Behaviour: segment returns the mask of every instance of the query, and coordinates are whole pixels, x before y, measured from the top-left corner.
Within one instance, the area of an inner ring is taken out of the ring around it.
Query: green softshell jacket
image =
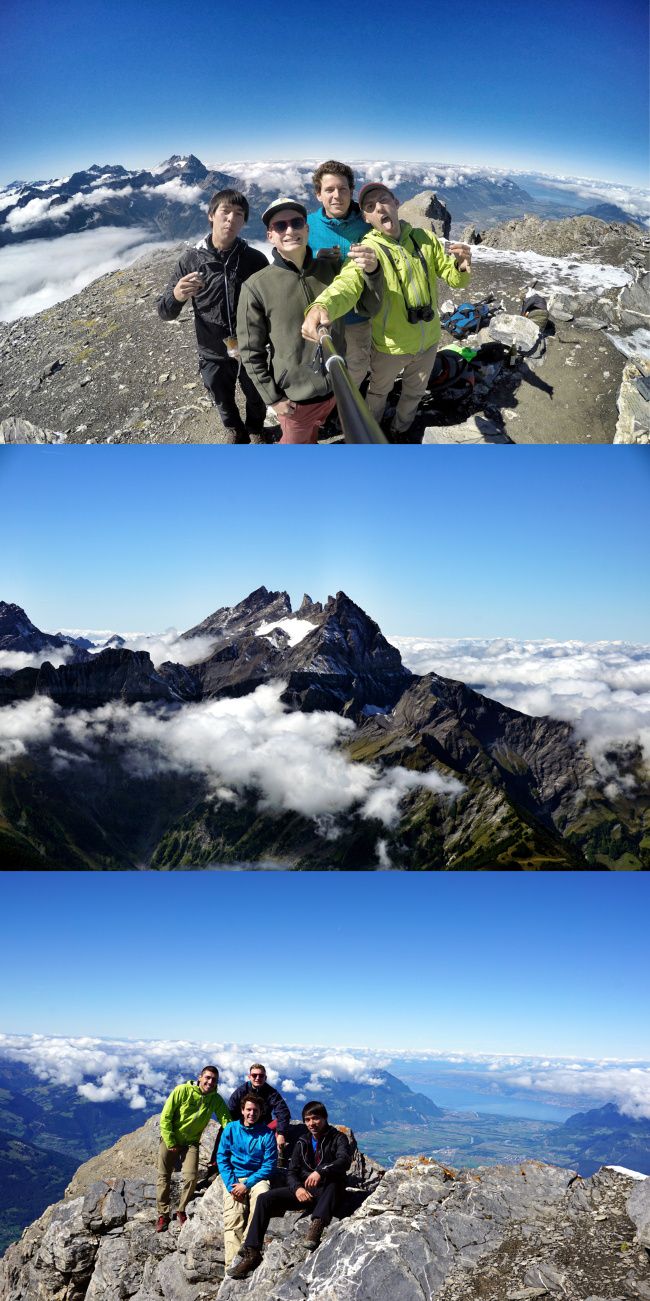
[[[161,1114],[161,1136],[167,1148],[197,1144],[213,1113],[224,1128],[230,1123],[231,1115],[223,1099],[216,1090],[204,1095],[193,1080],[174,1088],[165,1104]]]
[[[237,315],[237,335],[243,366],[268,407],[286,398],[299,402],[318,402],[332,395],[329,377],[314,370],[315,344],[302,338],[301,329],[305,313],[318,294],[330,285],[337,271],[331,260],[314,257],[308,247],[305,261],[301,270],[274,251],[272,263],[246,280],[242,286]],[[338,277],[344,286],[349,307],[359,302],[359,309],[368,316],[379,310],[382,301],[383,279],[380,268],[370,274],[362,272],[353,261],[345,263]],[[331,332],[337,350],[344,352],[344,333],[342,324]]]
[[[372,320],[372,342],[377,351],[393,355],[414,355],[431,347],[439,341],[441,330],[437,301],[437,278],[442,278],[453,288],[465,287],[469,282],[471,273],[458,271],[454,257],[445,254],[443,245],[433,232],[413,228],[402,220],[399,240],[374,229],[365,236],[362,243],[372,245],[384,274],[384,296],[381,308]],[[328,288],[318,295],[315,301],[326,308],[333,321],[349,311],[352,300],[344,275],[345,268]],[[406,312],[406,303],[414,308],[430,304],[434,310],[433,320],[409,323]],[[428,272],[428,277],[415,248],[414,235]]]

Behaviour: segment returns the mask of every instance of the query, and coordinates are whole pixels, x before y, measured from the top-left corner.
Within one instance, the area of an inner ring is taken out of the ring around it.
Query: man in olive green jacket
[[[371,372],[366,399],[369,409],[377,420],[381,420],[388,395],[400,373],[402,378],[401,394],[390,431],[400,435],[410,428],[420,400],[425,392],[434,361],[441,329],[437,303],[437,278],[442,278],[452,287],[464,287],[470,280],[471,253],[467,245],[451,244],[447,255],[441,242],[433,232],[413,228],[398,217],[398,200],[382,182],[370,182],[362,187],[359,198],[362,215],[373,228],[363,239],[362,244],[374,250],[384,274],[384,295],[382,305],[372,322]],[[319,326],[326,326],[348,311],[350,294],[340,275],[317,298],[305,317],[302,332],[306,339],[317,339]]]
[[[300,332],[305,310],[336,275],[336,265],[328,258],[314,257],[308,243],[309,233],[305,206],[296,200],[288,197],[275,200],[262,215],[273,250],[273,263],[248,278],[242,287],[237,316],[237,334],[242,361],[247,372],[267,406],[273,406],[282,430],[282,443],[316,444],[319,429],[335,404],[329,377],[314,369],[314,348],[302,340]],[[382,301],[383,278],[375,253],[362,245],[352,245],[339,277],[344,285],[351,306],[359,302],[360,310],[370,317],[378,309]],[[332,332],[336,348],[345,350],[343,323]]]
[[[182,1176],[183,1180],[176,1219],[181,1227],[187,1220],[185,1208],[195,1189],[198,1175],[199,1141],[213,1113],[224,1128],[231,1122],[231,1116],[225,1102],[217,1091],[219,1075],[216,1066],[208,1065],[203,1068],[196,1082],[190,1081],[175,1088],[165,1103],[161,1115],[161,1139],[159,1148],[157,1174],[157,1201],[158,1219],[156,1228],[159,1233],[167,1229],[170,1221],[170,1191],[172,1174],[179,1156],[182,1160]]]

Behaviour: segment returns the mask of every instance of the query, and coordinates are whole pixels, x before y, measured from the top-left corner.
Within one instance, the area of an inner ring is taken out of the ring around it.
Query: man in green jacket
[[[434,361],[441,329],[437,303],[436,278],[442,278],[453,288],[467,286],[470,276],[471,254],[467,245],[451,243],[448,256],[441,242],[433,232],[413,228],[398,217],[398,200],[382,182],[369,182],[361,188],[359,199],[362,215],[373,229],[364,237],[361,247],[368,246],[374,250],[384,274],[384,295],[382,305],[372,322],[371,372],[366,399],[369,409],[378,421],[382,420],[387,397],[400,373],[402,378],[401,395],[392,421],[391,432],[399,436],[410,429],[420,400],[425,392]],[[316,340],[319,326],[327,326],[350,309],[350,295],[341,275],[315,299],[313,306],[307,311],[302,329],[303,337]]]
[[[170,1195],[171,1179],[178,1157],[182,1160],[182,1186],[176,1218],[181,1228],[187,1220],[185,1208],[195,1189],[198,1175],[199,1144],[201,1136],[214,1113],[223,1129],[231,1122],[231,1114],[217,1090],[219,1074],[215,1065],[207,1065],[202,1070],[196,1082],[190,1081],[175,1088],[165,1103],[161,1115],[161,1139],[159,1148],[157,1172],[157,1233],[168,1229],[170,1218]]]
[[[306,308],[333,280],[338,270],[330,259],[314,257],[308,243],[307,211],[301,202],[284,196],[270,205],[262,215],[274,253],[271,264],[248,278],[242,287],[237,316],[237,334],[242,360],[246,370],[267,406],[272,406],[279,419],[283,443],[316,444],[318,430],[335,404],[329,377],[314,369],[314,348],[301,338],[300,332]],[[353,245],[338,278],[344,287],[349,307],[359,302],[359,310],[370,316],[379,309],[382,299],[383,277],[374,251],[363,244]],[[346,347],[342,324],[333,331],[335,346],[343,353]]]

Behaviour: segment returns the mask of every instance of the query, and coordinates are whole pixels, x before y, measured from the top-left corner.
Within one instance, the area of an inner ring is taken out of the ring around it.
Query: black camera
[[[421,321],[430,322],[434,317],[434,311],[430,305],[426,305],[421,307],[409,307],[407,310],[407,319],[410,324],[415,324]]]

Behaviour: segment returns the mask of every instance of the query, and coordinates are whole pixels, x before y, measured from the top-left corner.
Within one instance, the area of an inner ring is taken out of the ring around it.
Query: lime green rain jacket
[[[165,1104],[161,1114],[161,1136],[165,1144],[169,1148],[197,1143],[213,1114],[224,1128],[230,1123],[231,1115],[223,1099],[216,1090],[203,1095],[194,1080],[174,1088]]]
[[[361,242],[371,245],[376,253],[384,275],[384,294],[381,307],[372,320],[372,342],[377,351],[394,355],[413,355],[432,347],[440,338],[441,328],[437,302],[437,278],[442,278],[453,288],[465,287],[469,282],[471,273],[458,271],[454,257],[445,254],[443,245],[433,232],[413,228],[402,220],[399,239],[395,239],[373,228]],[[354,290],[347,263],[332,284],[315,298],[315,303],[326,308],[332,320],[336,320],[354,305]],[[434,311],[433,320],[409,323],[406,312],[406,303],[414,308],[430,303]],[[428,276],[415,249],[414,234],[427,269]]]

